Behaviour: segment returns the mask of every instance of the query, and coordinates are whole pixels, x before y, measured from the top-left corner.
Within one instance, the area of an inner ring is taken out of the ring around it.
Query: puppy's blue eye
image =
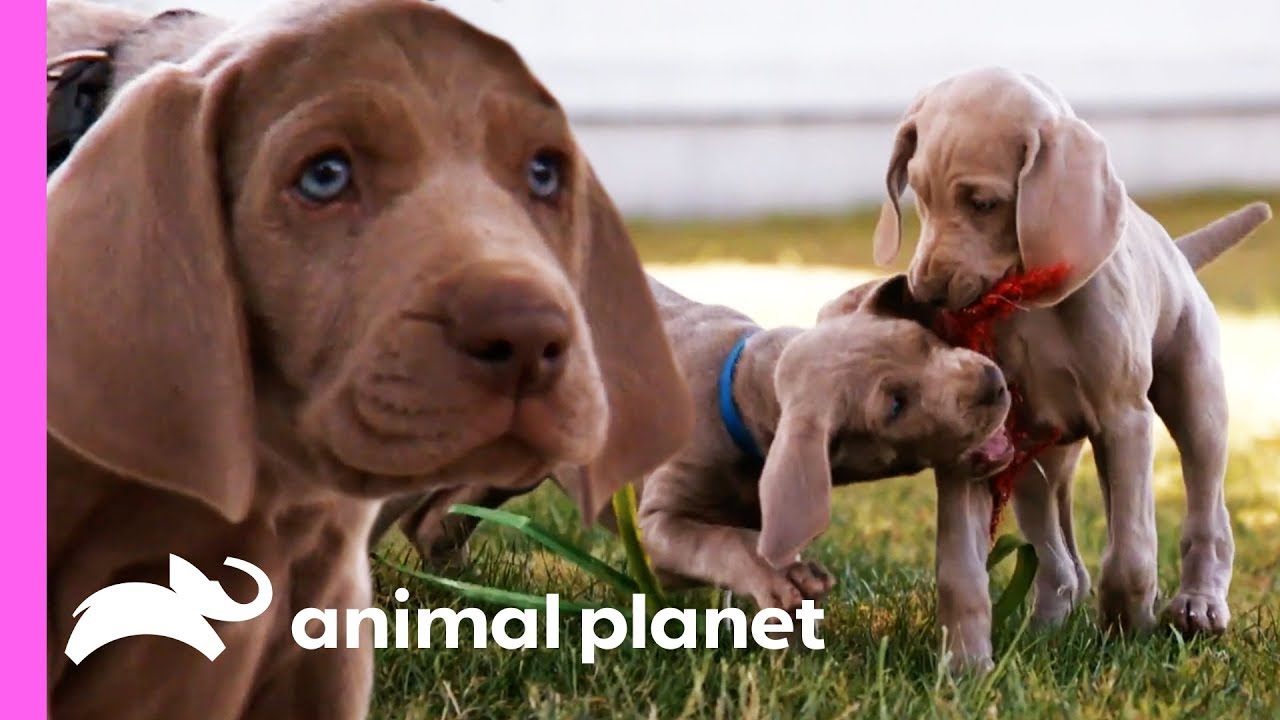
[[[308,161],[295,184],[296,191],[306,200],[322,204],[334,201],[350,186],[353,174],[350,160],[345,154],[338,152],[329,152]]]
[[[562,179],[562,159],[558,154],[548,151],[543,151],[534,156],[527,168],[526,179],[531,192],[537,199],[550,200],[560,191]]]
[[[890,403],[887,412],[887,417],[890,422],[899,418],[905,410],[906,406],[906,400],[901,394],[895,393],[890,398]]]

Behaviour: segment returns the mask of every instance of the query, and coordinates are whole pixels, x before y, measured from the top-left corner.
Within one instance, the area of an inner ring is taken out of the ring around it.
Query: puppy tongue
[[[1007,433],[1003,427],[994,432],[973,451],[986,462],[994,464],[1000,461],[1011,453],[1013,449]]]

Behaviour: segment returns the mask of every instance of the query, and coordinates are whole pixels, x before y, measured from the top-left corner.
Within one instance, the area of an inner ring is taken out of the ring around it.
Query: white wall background
[[[632,214],[662,216],[721,215],[838,210],[879,200],[893,128],[902,109],[920,87],[974,65],[1002,64],[1035,73],[1060,88],[1109,141],[1116,166],[1132,191],[1139,193],[1229,185],[1280,187],[1280,0],[1087,0],[885,1],[793,0],[443,0],[439,3],[512,42],[569,111],[582,142],[617,202]],[[263,2],[246,0],[112,0],[116,4],[156,11],[177,5],[235,16],[246,15]]]

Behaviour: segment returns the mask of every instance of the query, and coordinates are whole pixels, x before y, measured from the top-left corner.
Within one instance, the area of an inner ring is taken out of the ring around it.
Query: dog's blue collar
[[[720,372],[718,384],[718,399],[719,411],[723,426],[741,452],[754,460],[763,461],[764,457],[742,418],[733,396],[733,382],[737,365],[747,341],[754,331],[750,331],[740,338],[726,357]]]

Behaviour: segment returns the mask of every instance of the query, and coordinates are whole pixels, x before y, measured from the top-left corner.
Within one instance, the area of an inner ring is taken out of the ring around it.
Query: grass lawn
[[[933,601],[934,497],[928,475],[837,490],[833,527],[811,550],[837,577],[837,587],[825,604],[823,651],[629,649],[599,650],[595,665],[581,665],[576,613],[562,613],[560,650],[473,649],[464,630],[460,649],[379,650],[373,715],[380,718],[634,718],[1028,717],[1143,718],[1205,717],[1280,718],[1280,435],[1270,428],[1244,427],[1236,420],[1226,488],[1237,543],[1230,633],[1221,639],[1185,641],[1170,632],[1134,639],[1107,637],[1093,622],[1093,604],[1076,612],[1064,628],[1046,632],[1023,627],[1021,614],[996,631],[997,669],[987,677],[953,677],[940,670]],[[838,218],[778,218],[728,223],[634,224],[636,240],[646,261],[665,265],[727,260],[790,265],[868,267],[871,211]],[[1229,253],[1200,275],[1222,311],[1251,323],[1258,348],[1275,347],[1280,310],[1280,222],[1272,222],[1246,244]],[[540,594],[611,601],[610,594],[509,531],[482,526],[461,579]],[[1161,441],[1156,457],[1156,496],[1160,541],[1160,587],[1167,596],[1176,587],[1183,494],[1176,452]],[[507,506],[594,548],[597,554],[622,566],[622,549],[611,535],[579,528],[573,507],[552,488],[546,487]],[[1280,210],[1280,194],[1227,193],[1140,201],[1177,235],[1259,196]],[[1096,574],[1106,523],[1092,462],[1087,455],[1077,478],[1076,529],[1088,567]],[[385,607],[465,607],[469,603],[379,566],[374,570],[378,601]],[[1254,386],[1280,386],[1280,362],[1272,358],[1246,383],[1233,386],[1233,404]],[[706,607],[712,593],[696,590],[673,598],[679,607]],[[382,550],[402,558],[406,546],[390,537]],[[403,605],[390,599],[395,588],[408,587],[412,597]],[[1230,353],[1252,350],[1247,333],[1243,345],[1227,343]],[[1009,571],[1001,567],[994,578],[1001,584]],[[1003,532],[1017,531],[1008,518]]]

